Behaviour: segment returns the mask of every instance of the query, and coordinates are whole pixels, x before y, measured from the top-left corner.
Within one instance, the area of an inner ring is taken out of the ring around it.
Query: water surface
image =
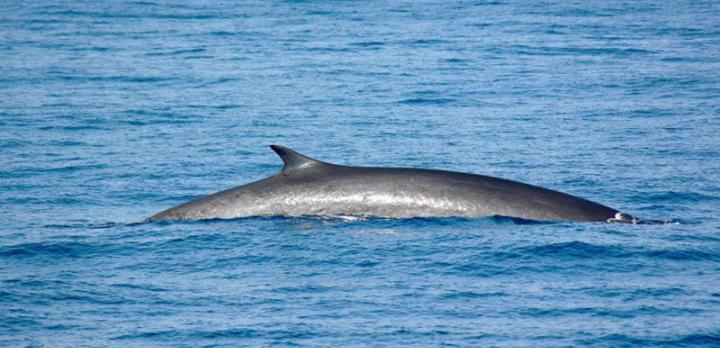
[[[336,2],[288,1],[221,3],[198,1],[63,2],[39,1],[0,4],[0,308],[0,345],[15,346],[443,346],[718,346],[720,339],[720,176],[720,35],[718,2],[605,2],[599,3],[471,1],[451,2]],[[266,145],[282,144],[319,159],[340,164],[437,168],[505,177],[578,195],[647,219],[675,219],[679,224],[645,226],[565,223],[529,223],[505,218],[370,220],[268,218],[184,223],[131,224],[178,203],[277,173],[282,163]]]

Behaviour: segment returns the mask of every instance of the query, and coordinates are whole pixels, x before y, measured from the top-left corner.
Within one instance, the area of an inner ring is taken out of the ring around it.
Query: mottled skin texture
[[[273,149],[284,159],[285,167],[277,175],[185,203],[152,216],[149,220],[190,220],[260,216],[348,216],[398,218],[421,217],[478,217],[499,215],[532,220],[549,221],[565,220],[572,221],[607,221],[616,217],[617,210],[580,198],[555,191],[518,182],[492,177],[448,171],[422,169],[353,167],[329,164],[308,158],[284,147],[273,145]]]

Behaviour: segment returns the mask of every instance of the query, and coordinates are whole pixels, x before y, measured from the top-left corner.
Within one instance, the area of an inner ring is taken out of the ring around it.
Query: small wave
[[[703,310],[697,309],[662,308],[651,306],[640,306],[640,307],[628,309],[622,309],[602,307],[587,307],[565,308],[530,308],[518,310],[521,315],[533,317],[564,317],[568,315],[588,315],[598,317],[611,317],[627,319],[642,316],[670,315],[695,314]]]
[[[322,293],[331,291],[334,288],[323,286],[309,284],[311,285],[297,286],[291,286],[279,287],[272,290],[272,292],[283,293]]]
[[[91,11],[63,10],[58,11],[43,11],[38,14],[57,16],[98,18],[111,19],[141,19],[145,18],[152,19],[192,20],[224,19],[237,18],[245,18],[246,16],[242,14],[212,13],[210,12],[200,13],[196,11],[189,13],[162,13],[153,11],[132,13],[130,12],[113,12]]]
[[[85,228],[90,229],[107,229],[117,227],[136,226],[141,224],[141,222],[133,222],[129,223],[113,222],[107,221],[109,222],[83,222],[63,224],[48,224],[43,226],[44,228],[65,229],[81,229]]]
[[[374,41],[366,41],[364,42],[358,42],[352,43],[349,45],[353,46],[369,48],[377,48],[385,45],[385,43],[384,42]]]
[[[643,248],[633,247],[628,247],[617,245],[599,245],[577,241],[556,243],[539,246],[516,248],[513,253],[529,256],[561,258],[595,259],[610,258],[626,258],[639,257],[655,259],[665,259],[677,261],[720,261],[720,253],[712,250],[688,249],[669,248],[648,250]]]
[[[471,60],[458,58],[450,58],[448,59],[444,59],[443,61],[447,63],[458,64],[467,63],[471,62]]]
[[[720,332],[712,332],[710,333],[699,333],[687,335],[683,335],[673,338],[663,338],[641,337],[619,334],[612,334],[590,339],[585,339],[577,340],[576,343],[585,346],[599,345],[620,346],[632,346],[675,347],[684,347],[691,346],[696,347],[700,346],[717,347],[720,343]]]
[[[78,165],[68,165],[60,167],[48,168],[43,169],[46,172],[50,172],[65,173],[72,172],[85,171],[89,170],[106,169],[110,166],[106,164],[80,164]]]
[[[128,3],[132,5],[147,6],[157,6],[158,4],[159,3],[148,1],[133,1]]]
[[[161,339],[167,340],[188,338],[197,339],[243,338],[245,339],[254,338],[294,339],[310,337],[318,337],[319,333],[315,333],[299,328],[296,330],[287,330],[265,329],[262,330],[249,328],[227,328],[229,329],[207,330],[175,330],[143,331],[122,335],[110,338],[114,340],[129,340],[146,338]]]
[[[452,103],[457,101],[456,99],[446,98],[411,98],[407,99],[404,99],[397,102],[401,104],[416,105],[443,105]]]
[[[628,293],[628,298],[634,299],[651,298],[657,298],[677,296],[678,297],[684,295],[689,295],[690,291],[686,289],[675,287],[671,288],[644,288],[633,290],[629,295]]]
[[[666,239],[670,241],[691,241],[708,242],[712,242],[716,243],[720,242],[720,237],[706,235],[684,234],[679,234],[675,235],[669,235]]]
[[[491,292],[485,293],[470,291],[457,291],[449,293],[441,295],[441,298],[449,300],[466,299],[476,299],[492,297],[500,297],[507,296],[507,293],[501,292]]]
[[[418,40],[413,40],[405,42],[406,44],[413,45],[425,46],[441,44],[446,44],[450,42],[450,41],[445,40],[429,39],[416,39]]]
[[[605,55],[617,57],[629,57],[639,55],[649,55],[656,52],[642,49],[626,48],[604,47],[552,47],[536,46],[516,45],[514,53],[526,55],[539,55],[548,56],[552,55],[561,56],[600,56]]]
[[[515,250],[518,253],[527,255],[561,257],[584,258],[609,257],[617,256],[623,254],[622,248],[611,246],[598,245],[576,241],[571,242],[557,243],[539,246],[519,248]]]
[[[632,196],[634,199],[641,202],[653,203],[664,202],[680,203],[707,202],[714,202],[720,200],[720,197],[696,192],[685,192],[667,191],[658,193]]]
[[[207,52],[207,50],[203,48],[194,48],[190,49],[181,49],[172,51],[160,52],[152,52],[145,54],[148,56],[166,56],[179,55],[197,53],[202,53]]]
[[[224,31],[213,31],[209,34],[216,36],[232,36],[236,35],[236,32]]]
[[[327,16],[333,15],[337,13],[329,11],[321,10],[310,10],[305,13],[308,15]]]
[[[25,317],[3,317],[2,322],[3,322],[3,326],[8,327],[29,327],[36,328],[42,326],[42,321],[31,318]],[[0,338],[0,344],[4,343]]]
[[[86,76],[64,75],[49,76],[53,78],[68,82],[108,82],[141,83],[147,83],[170,82],[177,79],[173,77],[153,76]]]
[[[652,250],[643,252],[638,254],[646,257],[672,260],[677,261],[720,261],[720,253],[716,251],[708,251],[693,249],[662,249],[658,250]]]
[[[142,284],[123,283],[119,284],[113,284],[112,287],[123,289],[138,290],[156,292],[167,292],[172,290],[155,286],[154,286],[150,284]]]
[[[693,291],[677,287],[673,287],[667,288],[663,287],[643,288],[629,290],[621,287],[612,288],[604,287],[599,288],[593,287],[581,288],[583,292],[593,296],[597,296],[606,298],[617,297],[623,297],[625,301],[653,298],[667,298],[677,296],[677,297],[691,295]]]
[[[46,255],[70,257],[77,257],[83,254],[87,251],[95,248],[95,246],[87,243],[71,242],[40,242],[38,243],[25,243],[0,247],[0,257],[8,257],[21,258]]]

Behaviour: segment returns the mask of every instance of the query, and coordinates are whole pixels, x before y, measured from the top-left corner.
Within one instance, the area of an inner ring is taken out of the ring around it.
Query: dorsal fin
[[[327,165],[327,163],[317,160],[311,158],[298,153],[288,148],[278,145],[270,145],[271,148],[280,156],[284,163],[284,166],[281,172],[285,173],[292,170],[296,170],[313,166],[318,165]]]

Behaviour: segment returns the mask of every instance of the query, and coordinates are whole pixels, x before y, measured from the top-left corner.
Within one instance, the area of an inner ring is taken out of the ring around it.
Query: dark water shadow
[[[505,216],[496,215],[494,216],[473,218],[469,217],[428,217],[394,218],[341,216],[268,216],[242,217],[226,219],[219,218],[196,220],[145,220],[134,222],[82,222],[66,224],[52,224],[44,225],[43,228],[66,229],[108,229],[120,227],[134,227],[146,225],[166,226],[173,225],[200,225],[217,224],[238,223],[251,221],[260,222],[264,221],[306,225],[315,223],[320,224],[373,224],[377,223],[408,226],[431,225],[441,226],[473,224],[508,225],[543,225],[566,224],[601,224],[616,225],[615,223],[599,222],[546,221],[542,221]],[[627,225],[681,225],[689,224],[679,220],[639,220],[633,223]]]
[[[485,223],[503,225],[544,225],[549,224],[566,223],[561,221],[539,221],[503,216],[494,216],[474,218],[462,217],[422,217],[400,218],[363,217],[345,216],[260,216],[256,217],[244,217],[225,219],[181,220],[169,220],[153,221],[147,220],[136,224],[153,224],[161,226],[175,224],[220,224],[249,221],[294,222],[302,224],[311,223],[340,223],[355,224],[360,223],[364,224],[369,223],[391,223],[395,225],[440,225],[444,226],[451,225],[471,223]]]

